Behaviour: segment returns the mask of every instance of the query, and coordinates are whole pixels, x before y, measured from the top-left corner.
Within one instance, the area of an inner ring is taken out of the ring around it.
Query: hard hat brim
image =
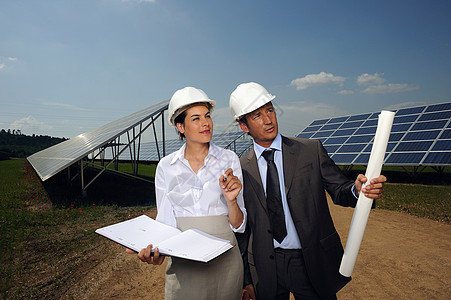
[[[209,103],[211,106],[210,112],[214,112],[213,111],[216,105],[216,101],[214,100],[208,99],[210,100],[200,101],[195,101],[191,103],[188,103],[184,105],[176,110],[175,110],[173,114],[168,116],[168,121],[169,125],[174,126],[175,128],[176,124],[175,125],[174,121],[178,116],[189,108],[195,106],[196,106],[196,104],[202,105],[202,103]]]
[[[276,97],[275,95],[271,95],[271,96],[267,98],[262,101],[258,101],[253,103],[238,115],[233,116],[236,118],[234,120],[237,122],[241,119],[246,115],[256,110],[270,102]]]

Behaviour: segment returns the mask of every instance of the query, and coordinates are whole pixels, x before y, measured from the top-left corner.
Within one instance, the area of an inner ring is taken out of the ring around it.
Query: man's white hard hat
[[[263,86],[257,83],[253,82],[239,84],[239,86],[231,93],[229,105],[235,120],[235,121],[239,121],[240,118],[249,113],[263,106],[274,99],[276,97],[270,94]]]
[[[206,102],[211,104],[211,110],[212,112],[216,104],[214,100],[209,99],[208,95],[202,90],[192,87],[186,87],[176,91],[171,98],[168,109],[169,116],[168,117],[168,122],[171,126],[175,126],[174,121],[177,116],[185,110],[182,108],[190,104]]]

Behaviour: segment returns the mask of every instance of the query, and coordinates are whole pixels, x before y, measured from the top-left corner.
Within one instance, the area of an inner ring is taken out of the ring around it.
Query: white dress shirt
[[[161,159],[156,170],[155,182],[157,211],[158,211],[156,220],[171,226],[176,227],[176,217],[192,217],[205,216],[228,215],[228,207],[219,185],[219,178],[227,169],[232,168],[234,176],[235,174],[243,184],[242,171],[238,156],[234,152],[219,147],[210,142],[209,151],[204,160],[204,164],[196,174],[193,170],[184,156],[186,143],[177,151]],[[230,225],[234,232],[244,232],[247,218],[243,197],[243,190],[242,189],[237,197],[237,203],[244,216],[243,222],[237,229]]]
[[[273,238],[274,248],[299,249],[301,248],[301,244],[292,219],[288,204],[285,190],[283,166],[282,149],[282,139],[279,132],[275,139],[269,148],[265,148],[259,145],[254,142],[254,149],[256,156],[262,182],[266,195],[267,162],[264,157],[261,156],[262,152],[267,149],[275,149],[274,156],[274,161],[276,165],[279,178],[279,182],[282,199],[283,208],[285,217],[285,222],[287,231],[287,235],[281,243],[279,243]]]

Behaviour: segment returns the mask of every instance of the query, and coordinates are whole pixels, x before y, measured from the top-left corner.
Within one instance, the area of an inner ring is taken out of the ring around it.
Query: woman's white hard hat
[[[192,87],[186,87],[176,91],[171,98],[168,109],[169,116],[168,117],[168,122],[171,126],[175,126],[174,121],[177,116],[184,111],[182,107],[195,103],[201,103],[205,102],[211,104],[211,110],[212,112],[216,104],[216,101],[209,99],[208,95],[202,90]]]
[[[235,121],[239,121],[240,118],[249,113],[263,106],[274,99],[276,97],[270,94],[263,86],[257,83],[253,82],[239,84],[239,86],[231,93],[229,105],[235,120]]]

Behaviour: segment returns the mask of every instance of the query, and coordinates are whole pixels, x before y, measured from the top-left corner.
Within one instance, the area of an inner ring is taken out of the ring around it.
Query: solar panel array
[[[240,156],[252,145],[252,140],[245,139],[246,135],[242,131],[238,132],[231,132],[219,134],[212,137],[212,142],[216,145],[220,147],[229,149],[235,152]],[[145,161],[159,161],[163,156],[163,142],[158,140],[158,143],[152,142],[145,142],[141,144],[139,159]],[[172,139],[170,140],[166,140],[165,149],[165,154],[168,155],[178,150],[185,142],[178,139]],[[128,151],[124,151],[119,158],[121,160],[130,160],[130,154]],[[111,159],[112,157],[112,153],[107,151],[104,158]],[[156,144],[158,144],[158,150],[156,145]]]
[[[451,102],[439,104],[429,105],[394,110],[395,116],[384,162],[385,165],[403,165],[446,166],[451,164]],[[314,121],[295,137],[317,139],[322,142],[330,157],[339,165],[366,165],[369,159],[373,141],[377,126],[379,112],[323,119]]]
[[[32,155],[27,158],[42,180],[44,181],[96,150],[100,148],[139,124],[157,115],[168,108],[169,99],[159,103],[110,123],[86,133],[81,134],[68,140],[38,152]]]

